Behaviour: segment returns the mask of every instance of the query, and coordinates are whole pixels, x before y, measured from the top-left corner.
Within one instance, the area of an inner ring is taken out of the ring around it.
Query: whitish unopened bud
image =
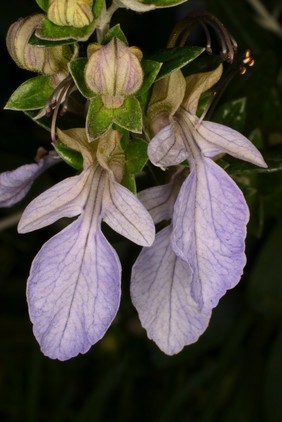
[[[66,73],[67,71],[67,64],[73,55],[70,47],[66,45],[47,48],[39,47],[29,44],[30,38],[40,23],[44,16],[42,13],[25,18],[21,18],[9,27],[6,40],[8,52],[19,67],[32,71],[48,75],[52,75],[59,72]]]
[[[77,28],[81,28],[88,25],[93,21],[94,17],[92,12],[93,0],[49,0],[48,10],[47,13],[48,19],[57,25],[64,26],[72,26]]]
[[[85,76],[86,84],[93,93],[100,95],[106,108],[117,108],[123,105],[125,97],[135,94],[141,86],[143,81],[143,71],[140,62],[142,55],[141,51],[136,48],[130,48],[117,38],[113,38],[108,44],[98,49],[94,49],[93,53],[90,57],[85,69]]]

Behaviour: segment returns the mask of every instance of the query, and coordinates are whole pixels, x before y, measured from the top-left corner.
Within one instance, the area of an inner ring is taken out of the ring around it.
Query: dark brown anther
[[[206,38],[206,51],[209,55],[213,53],[213,49],[211,45],[211,30],[216,34],[219,40],[221,49],[220,54],[222,60],[232,64],[237,49],[237,44],[232,36],[217,17],[205,10],[197,10],[192,12],[185,18],[175,25],[167,44],[168,49],[178,46],[180,47],[184,46],[192,31],[196,26],[200,26],[203,30]]]

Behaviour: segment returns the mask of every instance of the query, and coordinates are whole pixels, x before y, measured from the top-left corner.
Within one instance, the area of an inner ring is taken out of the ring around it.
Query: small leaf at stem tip
[[[66,163],[72,167],[77,170],[82,171],[83,167],[83,159],[81,154],[77,151],[75,151],[71,149],[66,146],[58,139],[57,143],[52,145],[58,154]]]
[[[54,90],[54,88],[51,83],[51,77],[47,75],[41,75],[33,78],[29,79],[19,86],[14,92],[9,99],[6,105],[5,104],[5,109],[22,111],[25,110],[34,110],[39,109],[44,107],[52,94]]]
[[[191,46],[187,46],[185,47],[178,47],[170,49],[162,50],[159,52],[152,55],[149,59],[163,63],[162,67],[156,79],[160,79],[178,69],[180,69],[193,61],[203,53],[204,48]]]
[[[93,98],[95,95],[88,87],[85,82],[84,71],[85,71],[85,67],[87,63],[87,59],[85,58],[77,58],[69,63],[69,69],[71,74],[78,89],[83,96],[87,98]]]
[[[128,42],[126,37],[120,26],[120,24],[118,24],[113,27],[109,29],[104,38],[102,44],[106,44],[111,41],[114,37],[119,39],[120,40],[125,44],[128,46]]]

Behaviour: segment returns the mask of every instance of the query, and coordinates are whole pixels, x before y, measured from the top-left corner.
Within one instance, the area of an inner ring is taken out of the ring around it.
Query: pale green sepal
[[[128,46],[128,41],[125,35],[120,26],[120,24],[118,24],[113,27],[109,29],[104,38],[102,44],[106,44],[110,42],[113,38],[117,38],[121,41]]]
[[[93,141],[99,137],[114,123],[122,128],[135,133],[142,133],[142,114],[141,107],[137,99],[133,97],[127,97],[121,107],[113,109],[106,108],[103,103],[101,97],[97,96],[91,100],[87,116],[86,123],[87,133],[90,140]]]
[[[103,104],[101,97],[97,96],[91,100],[88,111],[86,121],[86,129],[89,140],[93,141],[105,133],[106,131],[111,125],[113,121],[113,113],[111,109],[106,108]]]
[[[79,171],[83,171],[83,158],[81,154],[77,151],[75,151],[69,148],[65,145],[59,140],[58,140],[56,144],[52,144],[54,148],[60,157],[69,165],[75,169]]]
[[[157,81],[154,85],[147,111],[149,126],[153,134],[157,133],[164,127],[170,123],[170,117],[177,111],[181,104],[184,97],[185,89],[185,79],[181,71],[179,69],[168,76]]]
[[[162,67],[157,77],[157,80],[169,75],[176,70],[180,69],[190,63],[202,54],[205,49],[201,47],[191,46],[186,46],[184,47],[179,47],[168,49],[162,50],[157,53],[152,55],[150,59],[163,63]]]
[[[216,69],[209,72],[199,73],[189,76],[185,78],[186,82],[186,88],[185,95],[183,100],[182,107],[184,108],[192,114],[196,114],[197,109],[198,105],[199,99],[203,92],[205,92],[217,83],[221,77],[223,68],[221,63]]]
[[[77,58],[69,63],[69,70],[71,74],[78,89],[83,96],[87,98],[93,98],[95,95],[87,86],[85,82],[85,72],[84,74],[85,67],[87,63],[87,59],[85,58]]]
[[[113,122],[125,129],[135,133],[142,133],[142,112],[140,104],[138,100],[134,97],[127,97],[124,101],[122,106],[118,108],[112,109],[113,117]]]
[[[70,26],[60,26],[53,23],[47,18],[44,18],[41,23],[39,27],[36,31],[35,34],[38,38],[51,41],[52,40],[56,41],[63,40],[68,40],[68,42],[71,40],[87,41],[90,36],[95,30],[96,21],[95,20],[89,25],[82,28],[77,28]]]
[[[47,75],[41,75],[30,79],[26,81],[17,88],[11,96],[5,106],[5,109],[21,111],[30,110],[34,110],[39,109],[44,107],[52,94],[54,90],[54,88],[51,83],[52,77]]]

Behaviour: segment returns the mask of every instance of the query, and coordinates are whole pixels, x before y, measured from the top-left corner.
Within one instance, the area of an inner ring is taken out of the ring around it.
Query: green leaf
[[[151,86],[154,82],[163,64],[156,61],[150,60],[142,60],[141,63],[144,74],[144,78],[143,83],[141,87],[135,95],[138,96],[142,96],[149,90]]]
[[[128,172],[127,168],[125,167],[124,173],[123,176],[121,183],[122,185],[128,189],[133,193],[136,194],[137,192],[135,178],[132,174]]]
[[[213,115],[213,120],[216,122],[232,128],[238,131],[243,131],[246,118],[246,98],[241,98],[235,100],[229,101],[221,105]]]
[[[162,50],[157,53],[152,55],[150,59],[163,63],[162,67],[158,75],[157,79],[161,79],[163,77],[168,75],[174,71],[183,67],[194,60],[199,56],[200,56],[205,49],[201,47],[189,46],[179,47],[168,49]]]
[[[56,151],[61,158],[69,165],[75,169],[81,171],[83,168],[83,158],[81,154],[77,151],[75,151],[69,148],[65,145],[64,145],[59,139],[55,145],[53,142],[53,146]]]
[[[39,109],[44,107],[48,101],[54,90],[54,88],[51,84],[51,77],[46,75],[42,75],[30,79],[26,81],[16,89],[9,99],[4,109],[15,110],[34,110]]]
[[[214,56],[206,56],[200,57],[196,60],[190,63],[183,71],[184,76],[186,77],[193,74],[200,73],[209,72],[214,70],[222,63],[222,59],[218,56],[216,55],[212,55]]]
[[[96,96],[92,99],[90,103],[87,115],[86,122],[86,128],[88,135],[92,140],[96,139],[104,133],[111,125],[113,121],[113,113],[111,109],[107,109],[103,104],[101,97]]]
[[[135,174],[139,173],[144,167],[148,160],[147,151],[147,144],[144,139],[138,138],[129,139],[128,134],[122,137],[121,144],[125,154],[125,163],[123,179],[122,178],[121,184],[126,187],[132,192],[136,195],[136,189]]]
[[[43,11],[47,12],[48,8],[48,6],[49,0],[36,0],[36,2]]]
[[[103,40],[103,43],[101,44],[106,44],[111,41],[114,37],[119,39],[121,41],[127,45],[128,45],[128,42],[126,37],[120,26],[120,24],[118,24],[113,27],[109,29],[109,30],[106,34]]]
[[[74,80],[77,87],[83,96],[87,98],[93,98],[95,95],[87,86],[85,82],[84,74],[84,70],[87,63],[87,59],[85,58],[79,58],[70,62],[69,67],[70,72]]]
[[[139,138],[134,138],[129,141],[125,152],[126,160],[126,166],[130,174],[136,174],[142,171],[148,160],[147,149],[148,145],[147,144],[143,139]]]
[[[120,108],[112,109],[113,117],[113,122],[117,124],[123,128],[135,133],[142,133],[142,112],[140,104],[138,100],[134,97],[126,97],[123,104]]]
[[[197,110],[197,116],[200,117],[201,117],[204,112],[205,112],[210,101],[212,97],[212,93],[208,91],[206,91],[202,93],[199,100]]]
[[[264,241],[260,252],[257,256],[253,269],[250,275],[248,289],[248,298],[250,303],[254,309],[268,316],[282,316],[282,309],[281,305],[282,301],[281,265],[281,250],[282,228],[282,223],[281,221],[274,226],[268,237]]]
[[[53,23],[47,18],[44,18],[41,23],[39,28],[35,32],[36,37],[46,40],[53,41],[51,40],[58,41],[65,40],[69,43],[71,40],[75,40],[86,41],[93,32],[95,28],[95,20],[89,25],[85,27],[81,28],[77,28],[70,26],[60,26]]]

